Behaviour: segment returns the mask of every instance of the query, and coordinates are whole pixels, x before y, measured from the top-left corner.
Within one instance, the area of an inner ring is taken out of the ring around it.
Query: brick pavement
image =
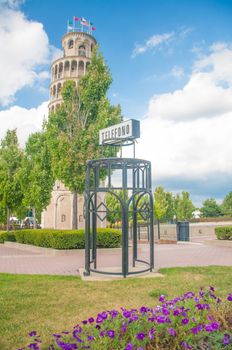
[[[0,244],[0,272],[23,274],[43,274],[66,275],[79,275],[79,268],[84,267],[84,253],[82,252],[73,253],[73,255],[63,256],[47,256],[42,254],[4,246],[4,244]],[[182,243],[184,244],[170,245],[155,245],[155,269],[163,267],[188,266],[196,266],[219,265],[232,266],[232,248],[223,247],[207,246],[202,244]],[[112,253],[109,248],[109,253],[104,255],[98,256],[99,267],[121,266],[121,255],[118,251]],[[149,246],[146,244],[141,244],[138,258],[145,259],[149,250]]]

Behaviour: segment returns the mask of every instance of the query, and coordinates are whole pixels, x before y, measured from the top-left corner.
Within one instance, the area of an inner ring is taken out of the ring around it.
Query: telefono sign
[[[133,140],[140,137],[140,121],[132,119],[131,119],[118,124],[114,125],[99,131],[99,145],[116,143],[120,143],[122,141]]]

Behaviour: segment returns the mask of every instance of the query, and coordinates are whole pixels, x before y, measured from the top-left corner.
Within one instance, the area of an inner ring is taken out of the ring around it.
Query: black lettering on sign
[[[114,136],[114,129],[112,129],[111,132],[111,137],[113,140]]]
[[[126,134],[130,134],[130,125],[128,123],[126,126]]]
[[[122,136],[125,136],[125,126],[122,126]]]
[[[119,126],[118,131],[118,136],[121,137],[121,128]]]
[[[115,138],[117,138],[117,133],[118,129],[116,127],[114,131],[115,133]]]

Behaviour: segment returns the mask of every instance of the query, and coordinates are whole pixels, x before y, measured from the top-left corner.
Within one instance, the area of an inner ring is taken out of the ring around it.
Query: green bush
[[[4,243],[5,237],[5,232],[4,231],[0,231],[0,243]]]
[[[225,226],[223,227],[219,227],[215,228],[215,234],[216,232],[217,239],[222,240],[232,240],[232,226]]]
[[[25,229],[27,230],[22,230],[6,232],[2,234],[4,241],[15,241],[19,243],[35,245],[36,246],[52,248],[57,249],[85,249],[85,229],[75,230],[63,230],[41,229]],[[98,229],[97,234],[97,246],[100,248],[111,248],[120,247],[121,243],[121,230],[111,229],[107,229]],[[1,237],[0,240],[1,243]]]

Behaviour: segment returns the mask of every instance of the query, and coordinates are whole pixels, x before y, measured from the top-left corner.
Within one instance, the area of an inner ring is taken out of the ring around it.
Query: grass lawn
[[[101,311],[114,308],[118,310],[121,306],[128,307],[137,307],[142,305],[153,306],[157,304],[160,294],[166,293],[170,298],[189,291],[198,291],[200,287],[212,285],[216,287],[216,292],[222,297],[226,297],[227,293],[232,292],[232,267],[211,266],[207,267],[164,268],[159,271],[165,275],[165,278],[130,279],[105,282],[82,282],[78,277],[68,276],[24,275],[0,274],[0,350],[14,350],[28,343],[27,333],[32,330],[38,330],[42,340],[48,340],[51,333],[71,330],[74,325],[87,317],[94,316]]]

